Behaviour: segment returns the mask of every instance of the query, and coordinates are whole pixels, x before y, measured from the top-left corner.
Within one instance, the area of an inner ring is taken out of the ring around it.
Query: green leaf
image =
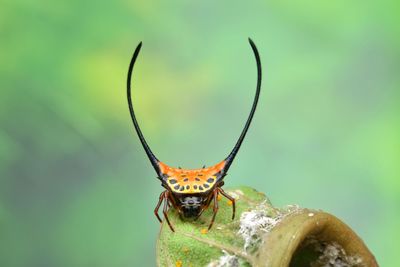
[[[211,230],[207,231],[212,215],[211,207],[196,221],[182,221],[174,208],[170,209],[168,215],[175,229],[173,233],[165,222],[162,225],[157,245],[157,266],[175,266],[182,267],[191,266],[195,267],[200,266],[218,267],[227,266],[266,266],[270,267],[289,266],[323,266],[327,264],[338,264],[329,266],[378,266],[373,255],[369,251],[360,238],[347,226],[335,217],[324,212],[300,208],[296,206],[291,206],[281,209],[274,208],[264,194],[247,187],[240,187],[226,191],[236,199],[236,218],[232,220],[232,205],[226,198],[219,199],[219,210],[214,224]]]

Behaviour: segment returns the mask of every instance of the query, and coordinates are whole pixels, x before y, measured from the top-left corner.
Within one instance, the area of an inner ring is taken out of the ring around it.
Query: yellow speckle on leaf
[[[207,234],[208,233],[208,229],[204,228],[202,229],[201,230],[201,234]]]
[[[227,203],[230,207],[232,204],[233,204],[231,200],[228,200]]]
[[[176,260],[175,266],[178,267],[182,267],[182,262],[183,261],[179,260],[177,262]]]
[[[187,253],[191,250],[187,247],[183,247],[182,250],[184,253]]]

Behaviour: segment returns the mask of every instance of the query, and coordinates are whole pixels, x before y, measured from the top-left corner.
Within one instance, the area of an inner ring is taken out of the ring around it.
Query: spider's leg
[[[194,220],[195,220],[195,221],[199,219],[199,218],[202,214],[204,211],[208,206],[203,206],[201,209],[201,210],[197,216],[196,216]]]
[[[164,202],[163,211],[164,217],[166,220],[172,232],[176,232],[175,231],[170,222],[168,216],[167,211],[168,213],[168,200],[169,202],[168,195],[168,191],[165,191],[164,198],[165,201]]]
[[[170,207],[174,207],[177,211],[181,219],[183,220],[182,213],[181,209],[180,211],[178,204],[177,206],[175,199],[174,201],[174,198],[165,197],[169,200],[168,203],[168,211]]]
[[[218,194],[218,188],[216,188],[215,190],[214,188],[213,195],[213,201],[214,199],[213,208],[213,214],[210,225],[209,224],[208,230],[210,230],[214,222],[216,215],[218,211],[218,198],[217,200]]]
[[[200,213],[196,216],[195,220],[199,220],[198,219],[202,214],[209,206],[211,202],[213,199],[213,194],[202,207]]]
[[[157,218],[161,224],[162,220],[159,215],[158,212],[159,209],[161,204],[164,199],[164,194],[165,196],[166,191],[164,191],[160,194],[159,199],[159,200],[157,204],[155,210],[154,208],[154,213]]]
[[[233,210],[232,219],[233,220],[235,216],[235,199],[228,194],[221,188],[219,187],[218,189],[220,193],[232,202],[232,206]]]

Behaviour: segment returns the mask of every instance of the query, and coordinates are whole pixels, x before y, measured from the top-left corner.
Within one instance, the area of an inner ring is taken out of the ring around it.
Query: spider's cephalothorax
[[[129,66],[127,84],[127,93],[129,108],[135,129],[147,155],[158,176],[161,181],[162,185],[166,190],[161,193],[156,207],[154,212],[160,222],[162,221],[158,213],[160,206],[164,201],[163,210],[164,216],[171,230],[175,231],[168,218],[167,212],[170,206],[174,207],[182,217],[190,219],[197,219],[202,213],[213,201],[213,216],[209,226],[209,230],[212,226],[218,209],[218,203],[217,198],[220,193],[231,201],[233,210],[232,219],[235,217],[235,199],[230,196],[221,188],[224,184],[223,180],[241,145],[247,132],[256,109],[261,87],[261,67],[260,58],[256,47],[252,40],[248,39],[255,56],[257,68],[257,81],[256,92],[251,111],[243,130],[235,146],[229,155],[222,161],[214,166],[197,169],[191,169],[173,168],[158,160],[149,147],[141,131],[134,112],[131,96],[131,79],[133,68],[141,47],[142,43],[139,43],[134,53]]]

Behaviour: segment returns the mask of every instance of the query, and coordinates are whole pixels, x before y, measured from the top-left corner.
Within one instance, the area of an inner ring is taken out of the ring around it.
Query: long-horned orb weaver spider
[[[131,96],[131,78],[134,65],[140,51],[142,43],[140,42],[134,52],[129,67],[127,79],[127,95],[130,113],[134,126],[143,147],[163,186],[166,190],[161,193],[156,207],[154,212],[159,221],[162,222],[158,212],[161,204],[164,200],[163,211],[164,216],[170,228],[174,233],[174,229],[170,222],[167,212],[170,206],[173,206],[178,212],[181,217],[197,219],[210,204],[213,200],[213,215],[208,230],[213,225],[218,208],[218,195],[221,194],[231,201],[233,210],[232,221],[235,215],[235,199],[229,195],[221,188],[224,184],[223,180],[236,155],[237,154],[247,132],[255,112],[260,93],[261,83],[261,64],[258,51],[253,41],[249,38],[249,42],[254,53],[257,66],[257,81],[256,92],[250,113],[245,125],[237,142],[230,154],[222,161],[211,167],[205,167],[198,169],[184,169],[171,167],[158,160],[149,147],[141,131],[134,112]]]

